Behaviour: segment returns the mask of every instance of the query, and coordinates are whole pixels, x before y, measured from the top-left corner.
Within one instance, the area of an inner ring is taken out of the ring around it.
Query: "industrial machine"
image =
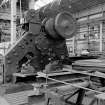
[[[68,53],[66,45],[66,39],[73,37],[76,30],[76,22],[72,15],[67,11],[56,11],[55,14],[51,10],[49,15],[48,9],[41,8],[41,9],[37,11],[33,10],[29,10],[25,15],[25,18],[26,22],[23,26],[22,28],[26,31],[25,32],[15,45],[9,50],[5,56],[5,67],[4,74],[5,82],[9,82],[12,81],[12,74],[17,72],[21,72],[21,68],[23,67],[23,64],[30,64],[33,69],[35,69],[31,72],[34,72],[41,71],[45,69],[46,65],[53,65],[53,66],[50,66],[49,70],[58,70],[58,69],[63,67],[63,65],[68,58]],[[53,68],[54,66],[55,64],[56,65],[55,68]]]
[[[4,95],[2,95],[6,100],[10,98],[10,102],[12,102],[19,103],[23,104],[24,103],[28,103],[27,101],[29,96],[39,94],[45,93],[45,105],[51,104],[54,105],[69,105],[67,104],[76,105],[94,105],[94,103],[98,101],[96,100],[102,99],[103,102],[105,102],[103,98],[105,95],[103,91],[105,90],[104,85],[102,88],[98,88],[98,86],[94,87],[91,80],[92,77],[104,78],[105,76],[105,75],[94,74],[88,71],[78,71],[74,70],[68,66],[66,64],[66,68],[62,68],[67,62],[69,57],[67,48],[66,43],[66,39],[72,38],[75,34],[76,30],[76,22],[72,15],[65,9],[60,7],[55,9],[54,6],[56,6],[56,2],[55,1],[55,5],[50,4],[36,11],[35,10],[31,10],[27,11],[25,15],[25,19],[26,23],[23,24],[22,28],[24,32],[22,36],[11,48],[6,54],[5,56],[4,77],[5,83],[10,82],[15,78],[13,78],[13,74],[19,74],[19,73],[27,75],[28,74],[34,75],[35,73],[37,76],[37,83],[33,84],[21,84],[12,84],[5,86],[5,85],[1,87],[0,92]],[[92,101],[87,103],[90,103],[88,104],[86,103],[86,99],[89,100],[90,96],[92,97]],[[97,94],[102,95],[101,98],[98,96],[96,97]],[[14,103],[13,104],[10,105],[14,105]],[[66,6],[67,8],[67,3]],[[17,98],[20,97],[19,99]]]

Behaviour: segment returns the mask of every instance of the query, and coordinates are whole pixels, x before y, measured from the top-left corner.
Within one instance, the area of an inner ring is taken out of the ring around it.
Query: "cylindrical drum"
[[[45,25],[45,29],[49,35],[53,38],[58,38],[59,37],[56,32],[54,28],[54,18],[50,18],[50,19],[46,21]]]
[[[61,36],[66,39],[71,38],[73,37],[76,30],[76,23],[73,17],[70,13],[66,12],[62,12],[58,14],[55,19],[55,26],[54,24],[56,32]]]
[[[54,38],[58,38],[60,36],[66,39],[73,37],[76,30],[76,24],[75,20],[72,15],[68,12],[63,12],[59,13],[56,17],[50,18],[47,22],[46,20],[45,28],[46,30],[49,34],[51,36]]]

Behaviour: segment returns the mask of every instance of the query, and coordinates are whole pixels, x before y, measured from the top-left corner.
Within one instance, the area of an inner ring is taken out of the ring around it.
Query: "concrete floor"
[[[43,95],[36,96],[34,95],[35,96],[30,96],[28,99],[29,104],[28,102],[28,104],[23,104],[26,105],[45,105],[45,96]],[[90,105],[90,104],[94,98],[95,97],[89,97],[91,96],[87,97],[84,96],[83,105]],[[77,95],[74,96],[69,100],[75,103],[77,101],[74,99],[77,99]],[[5,103],[5,104],[3,103],[5,102],[2,97],[0,99],[0,105],[10,105]],[[92,105],[101,105],[97,103],[99,102],[97,101],[96,99],[95,103],[91,104]],[[2,103],[4,104],[1,104],[1,102],[2,100],[3,102]],[[54,105],[56,104],[52,104],[50,105]],[[68,104],[64,104],[67,105],[68,105]],[[105,105],[105,104],[101,104],[104,105]],[[69,105],[70,105],[71,104],[69,104]]]
[[[29,97],[29,104],[27,105],[45,105],[45,99],[44,95],[40,96],[33,96]],[[93,100],[91,96],[91,98],[89,97],[85,97],[83,101],[83,105],[89,105],[89,102],[90,104],[92,100]],[[94,104],[91,105],[98,105],[97,101],[96,100]],[[74,101],[73,100],[76,100],[74,99],[73,99],[72,101],[72,102],[76,102]]]
[[[39,95],[41,96],[33,96],[29,97],[29,105],[44,105],[45,101],[45,99],[44,95]]]

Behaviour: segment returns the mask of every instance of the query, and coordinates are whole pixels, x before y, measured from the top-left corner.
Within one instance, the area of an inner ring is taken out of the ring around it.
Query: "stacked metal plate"
[[[82,60],[76,61],[76,62],[72,64],[73,69],[81,71],[83,70],[88,71],[94,71],[105,72],[105,60],[95,59],[91,59],[89,60]]]

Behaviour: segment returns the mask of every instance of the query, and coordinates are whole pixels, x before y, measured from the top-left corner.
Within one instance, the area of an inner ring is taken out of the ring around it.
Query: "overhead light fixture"
[[[36,10],[54,1],[53,0],[39,0],[35,2],[35,10]],[[39,6],[36,5],[39,5]],[[41,6],[39,7],[39,6]]]
[[[56,1],[59,6],[62,0],[37,0],[35,3],[35,10],[36,10],[50,3],[52,3],[51,8],[54,4],[54,1],[55,3]],[[36,5],[40,5],[40,7],[38,6]]]

